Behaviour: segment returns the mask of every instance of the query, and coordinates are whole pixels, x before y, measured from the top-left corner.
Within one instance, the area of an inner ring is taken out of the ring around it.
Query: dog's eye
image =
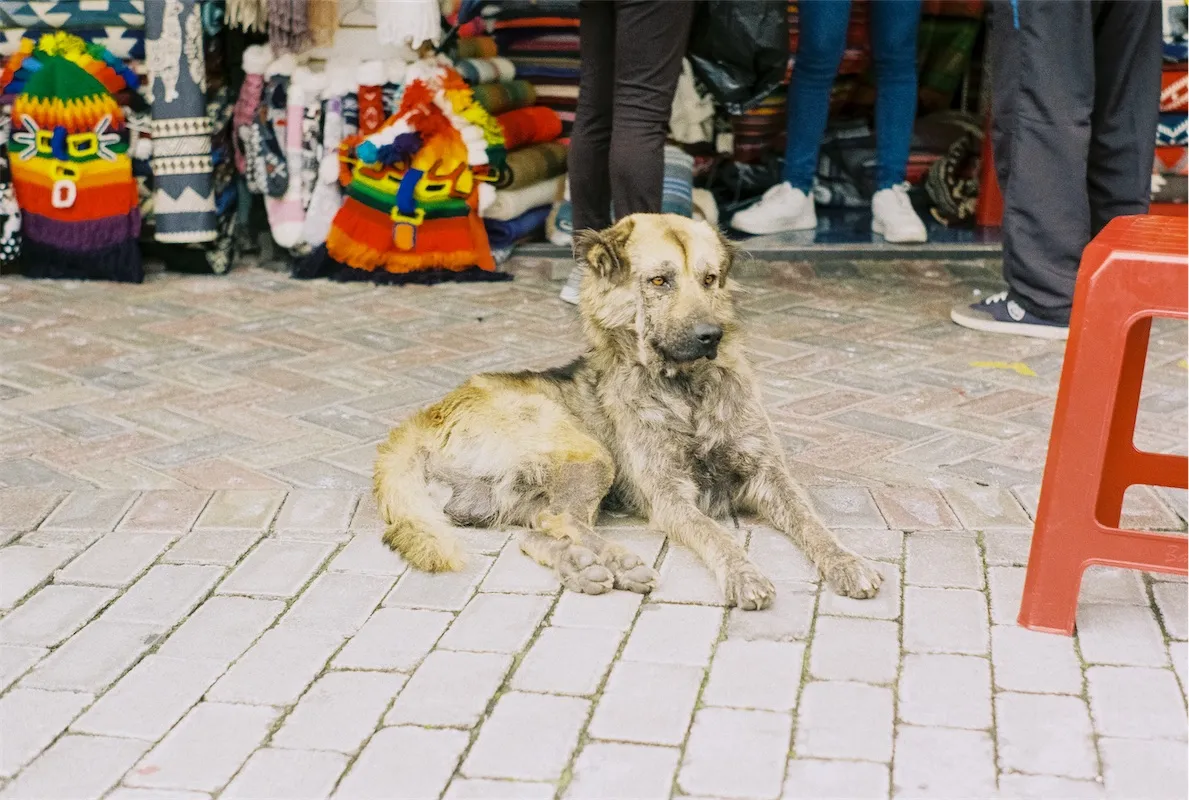
[[[718,276],[714,274],[709,274],[704,277],[703,281],[703,285],[708,288],[714,285],[718,281]]]
[[[653,286],[662,287],[668,284],[668,280],[666,277],[658,276],[651,279],[650,282]]]

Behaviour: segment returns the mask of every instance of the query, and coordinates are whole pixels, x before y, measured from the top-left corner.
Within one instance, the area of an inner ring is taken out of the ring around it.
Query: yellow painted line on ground
[[[1189,370],[1189,363],[1186,359],[1182,359],[1177,362],[1178,366],[1183,369]]]
[[[971,362],[970,366],[977,368],[997,369],[1013,371],[1022,376],[1027,377],[1039,377],[1027,364],[1020,362],[982,361]]]

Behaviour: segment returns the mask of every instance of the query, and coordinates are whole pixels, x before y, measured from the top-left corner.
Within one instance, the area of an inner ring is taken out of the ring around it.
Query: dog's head
[[[641,361],[679,366],[717,357],[720,347],[726,347],[737,328],[732,297],[726,280],[737,252],[718,230],[706,223],[668,214],[639,214],[626,217],[605,231],[579,231],[574,238],[574,257],[586,270],[579,307],[589,336],[622,341],[631,338]]]

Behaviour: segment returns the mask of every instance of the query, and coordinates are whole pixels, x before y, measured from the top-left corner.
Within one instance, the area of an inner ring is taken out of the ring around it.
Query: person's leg
[[[1009,36],[1013,41],[996,46],[996,56],[1012,55],[1016,72],[1011,89],[1009,126],[1007,138],[1000,138],[999,147],[1008,162],[999,168],[1008,174],[1004,189],[1004,239],[1003,268],[1008,290],[968,309],[954,308],[951,317],[961,325],[985,330],[1055,338],[1066,337],[1075,280],[1082,251],[1092,235],[1087,175],[1094,93],[1094,10],[1100,0],[1018,0],[1018,28],[1008,5],[995,8],[996,36]],[[994,73],[1014,65],[997,59],[992,68]],[[996,77],[996,90],[1007,80]]]
[[[615,42],[616,20],[615,4],[598,0],[584,0],[580,4],[580,46],[581,68],[579,94],[568,159],[574,230],[590,229],[601,230],[610,226],[611,186],[608,168],[612,135],[613,104],[616,64]]]
[[[694,0],[623,0],[617,4],[614,109],[609,166],[614,213],[617,220],[634,213],[657,213],[661,212],[664,171],[664,148],[676,85],[681,72],[694,11]]]
[[[1095,104],[1091,122],[1091,138],[1087,180],[1091,215],[1091,236],[1096,235],[1115,216],[1148,213],[1151,193],[1150,174],[1154,156],[1161,78],[1161,5],[1159,0],[1106,0],[1099,9],[1095,23]]]
[[[872,200],[873,231],[892,243],[919,243],[927,240],[926,229],[913,208],[904,184],[916,114],[917,96],[917,36],[920,19],[920,0],[872,0],[871,5],[871,41],[877,90],[875,124],[877,163],[877,191]]]
[[[610,226],[611,188],[609,165],[612,128],[615,72],[615,4],[604,0],[581,0],[580,5],[580,53],[581,63],[579,93],[568,159],[569,182],[573,231],[588,229],[601,230]],[[583,272],[581,266],[575,266],[560,294],[562,300],[571,304],[577,304]]]
[[[816,221],[812,192],[821,142],[826,128],[831,90],[836,79],[846,41],[846,32],[850,14],[850,0],[806,0],[798,5],[798,43],[788,95],[784,181],[769,189],[759,202],[735,214],[730,223],[733,228],[746,233],[761,234],[815,229]]]

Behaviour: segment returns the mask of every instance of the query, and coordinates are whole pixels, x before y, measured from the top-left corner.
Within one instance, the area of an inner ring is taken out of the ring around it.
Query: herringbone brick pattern
[[[758,370],[793,467],[831,526],[852,546],[881,563],[887,578],[879,598],[857,602],[833,596],[784,537],[743,521],[739,533],[780,591],[776,606],[762,614],[728,611],[695,558],[629,518],[606,518],[606,529],[659,567],[662,583],[654,595],[573,596],[517,550],[514,532],[471,531],[466,571],[433,577],[411,571],[381,544],[368,488],[374,447],[394,423],[475,371],[557,365],[581,347],[573,311],[557,302],[552,263],[523,263],[513,284],[395,288],[294,281],[267,271],[240,270],[224,278],[157,276],[142,286],[0,280],[0,798],[462,798],[1185,797],[1187,591],[1183,580],[1101,569],[1087,574],[1075,640],[1032,633],[1014,626],[1062,353],[1061,344],[990,337],[951,326],[949,305],[995,285],[994,273],[976,264],[848,263],[759,267],[740,282]],[[1187,450],[1186,326],[1159,324],[1154,332],[1137,444],[1155,451]],[[1185,493],[1138,488],[1128,496],[1129,523],[1151,529],[1185,529]]]

